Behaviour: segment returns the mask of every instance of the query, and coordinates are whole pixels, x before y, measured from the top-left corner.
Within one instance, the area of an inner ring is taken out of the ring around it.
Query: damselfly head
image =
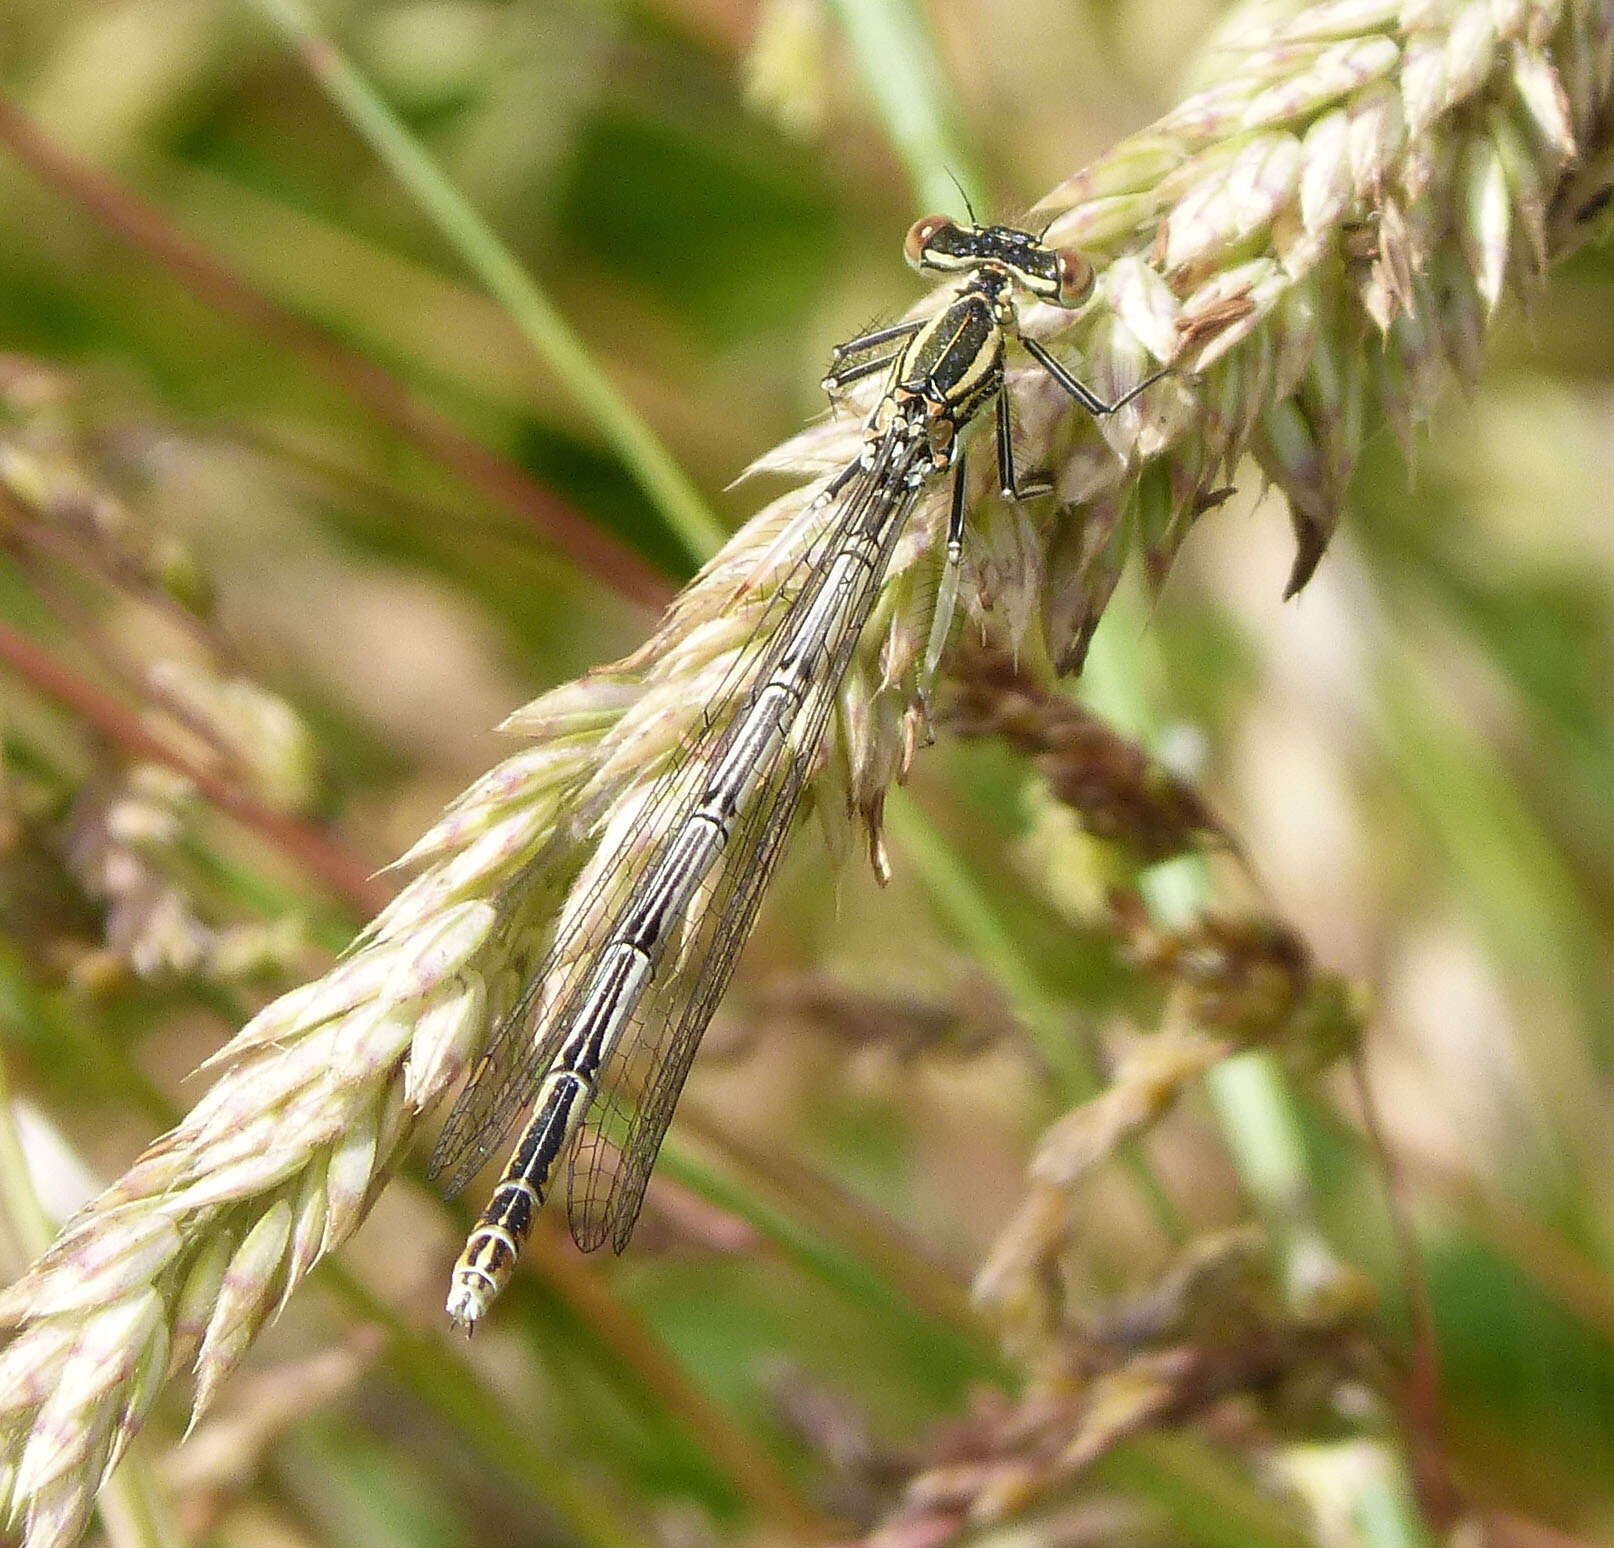
[[[1091,263],[1078,250],[1051,248],[1028,233],[1013,227],[962,225],[943,215],[924,216],[909,229],[904,244],[905,258],[914,269],[950,273],[995,270],[1008,276],[1031,294],[1054,305],[1074,309],[1091,293],[1095,275]]]

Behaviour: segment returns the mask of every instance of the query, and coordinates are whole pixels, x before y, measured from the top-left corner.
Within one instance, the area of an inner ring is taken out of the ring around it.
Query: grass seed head
[[[1605,9],[1537,0],[1429,4],[1333,0],[1241,7],[1204,55],[1197,94],[1050,193],[1030,215],[1053,243],[1080,243],[1100,273],[1093,299],[1077,312],[1027,308],[1027,331],[1106,390],[1122,391],[1163,360],[1179,372],[1102,428],[1030,380],[1018,456],[1054,477],[1059,503],[1042,511],[1010,512],[989,492],[972,504],[974,530],[989,535],[960,594],[968,630],[1065,666],[1078,664],[1129,551],[1140,545],[1157,580],[1198,513],[1216,503],[1243,453],[1251,452],[1296,513],[1298,587],[1323,555],[1364,425],[1382,414],[1406,435],[1452,371],[1471,372],[1505,290],[1529,282],[1577,226],[1552,214],[1572,156],[1602,148],[1613,26]],[[858,452],[860,419],[846,411],[760,458],[755,470],[801,479],[732,540],[682,595],[645,648],[512,714],[505,729],[535,741],[473,784],[411,854],[424,868],[327,976],[267,1006],[212,1063],[217,1082],[192,1113],[70,1224],[62,1239],[0,1302],[11,1340],[0,1353],[0,1479],[31,1548],[65,1546],[82,1529],[95,1490],[171,1365],[194,1359],[200,1409],[315,1262],[351,1234],[420,1117],[441,1100],[513,999],[560,911],[584,908],[591,855],[651,798],[719,687],[768,646],[755,628],[823,518],[812,499],[825,475]],[[854,658],[823,760],[846,795],[817,801],[820,821],[845,833],[848,810],[862,814],[876,849],[884,788],[907,766],[916,661],[929,621],[911,599],[931,595],[945,501],[924,501],[892,567],[890,609]],[[1228,1000],[1228,1019],[1198,1045],[1179,1041],[1171,1068],[1129,1066],[1100,1123],[1046,1163],[1056,1173],[1153,1120],[1202,1060],[1249,1037],[1248,1007],[1276,1016],[1287,991],[1281,975]],[[1069,1227],[1065,1189],[1041,1182],[982,1273],[978,1294],[1033,1343],[1061,1318],[1042,1269]],[[1009,1470],[980,1498],[1025,1500],[1038,1482]],[[26,496],[40,474],[11,462],[0,473]],[[927,316],[947,299],[945,285],[914,308]]]

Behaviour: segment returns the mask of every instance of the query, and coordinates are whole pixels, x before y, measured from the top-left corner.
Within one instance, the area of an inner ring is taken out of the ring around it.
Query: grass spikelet
[[[961,651],[954,670],[959,691],[949,703],[946,724],[956,735],[998,737],[1027,758],[1046,781],[1051,795],[1075,813],[1084,830],[1148,864],[1221,839],[1220,825],[1194,787],[1176,777],[1055,688],[1040,686],[1003,656]]]
[[[1383,415],[1407,431],[1449,374],[1471,372],[1505,290],[1529,283],[1574,229],[1548,219],[1573,155],[1602,149],[1610,23],[1604,11],[1532,0],[1424,6],[1333,0],[1241,10],[1206,57],[1197,94],[1047,195],[1028,218],[1055,243],[1080,243],[1102,273],[1094,301],[1077,314],[1028,306],[1025,329],[1102,391],[1122,391],[1162,364],[1177,372],[1110,423],[1095,426],[1036,374],[1014,378],[1023,466],[1051,471],[1059,499],[1035,514],[1005,510],[993,492],[971,490],[974,530],[989,536],[960,593],[968,628],[1001,652],[1078,665],[1129,552],[1142,548],[1156,578],[1247,451],[1290,501],[1298,544],[1291,589],[1303,584],[1327,547],[1362,425]],[[348,1238],[418,1126],[472,1060],[564,910],[580,908],[601,843],[652,797],[718,688],[764,641],[754,631],[820,520],[812,501],[826,473],[853,455],[877,382],[854,389],[848,409],[759,460],[754,469],[803,481],[767,506],[690,584],[643,649],[512,714],[505,729],[534,741],[474,784],[408,855],[421,870],[326,977],[271,1004],[212,1062],[218,1078],[193,1111],[80,1215],[0,1304],[11,1338],[0,1354],[0,1432],[11,1514],[31,1548],[62,1548],[80,1531],[97,1487],[170,1366],[194,1361],[198,1413],[311,1267]],[[1211,1060],[1255,1042],[1307,1037],[1328,1023],[1311,969],[1278,933],[1206,921],[1190,936],[1136,942],[1174,987],[1167,1034],[1126,1066],[1110,1094],[1050,1132],[1029,1198],[983,1278],[983,1294],[1023,1335],[1063,1349],[1070,1335],[1047,1287],[1069,1224],[1069,1187],[1101,1157],[1156,1119]],[[1150,1415],[1198,1413],[1213,1395],[1272,1380],[1300,1339],[1343,1335],[1281,1325],[1255,1358],[1196,1361],[1167,1340],[1142,1338],[1099,1360],[1105,1381],[1085,1394],[988,1420],[971,1466],[916,1488],[918,1506],[961,1524],[1016,1508],[1082,1469]],[[889,605],[863,639],[829,743],[819,818],[844,830],[848,803],[879,856],[882,799],[912,754],[914,679],[947,511],[936,491],[922,501],[893,564]],[[1027,716],[1001,681],[988,704],[961,659],[968,713],[1023,746],[1087,817],[1152,855],[1197,839],[1211,824],[1189,794],[1046,698]]]
[[[1152,1287],[1082,1322],[1064,1323],[1029,1391],[1015,1401],[984,1400],[972,1417],[935,1438],[929,1463],[909,1482],[900,1507],[864,1541],[868,1548],[967,1541],[981,1528],[1029,1517],[1128,1441],[1145,1432],[1222,1416],[1227,1443],[1246,1448],[1263,1471],[1279,1467],[1297,1450],[1284,1442],[1283,1431],[1328,1425],[1331,1400],[1374,1405],[1385,1374],[1361,1332],[1376,1303],[1370,1286],[1357,1279],[1322,1312],[1297,1312],[1276,1282],[1260,1234],[1242,1230],[1201,1238],[1185,1250]],[[1274,1533],[1270,1520],[1229,1541],[1308,1541],[1297,1518],[1289,1528]]]
[[[105,488],[99,449],[67,428],[72,406],[68,381],[24,358],[0,358],[0,529],[9,559],[43,605],[94,660],[99,674],[124,685],[142,707],[139,721],[88,683],[79,684],[76,704],[123,746],[133,742],[143,761],[87,772],[43,748],[31,760],[41,788],[18,832],[41,859],[104,906],[103,950],[69,946],[76,979],[88,989],[129,974],[161,984],[200,980],[221,984],[302,968],[303,944],[297,921],[240,923],[230,918],[225,887],[211,884],[193,849],[207,848],[203,791],[217,800],[227,790],[265,826],[290,823],[316,806],[322,784],[312,730],[284,700],[239,674],[212,618],[210,590],[186,548]],[[50,657],[8,641],[12,665],[22,653],[35,681],[63,677]],[[147,626],[126,632],[103,623],[126,612]]]

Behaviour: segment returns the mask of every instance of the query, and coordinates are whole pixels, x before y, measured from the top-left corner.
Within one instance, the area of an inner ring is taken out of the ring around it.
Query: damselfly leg
[[[900,348],[862,359],[890,344],[908,341],[923,325],[919,321],[907,321],[866,333],[835,347],[832,353],[832,367],[820,384],[834,405],[848,388],[857,382],[890,370],[902,357],[904,350]]]
[[[1053,491],[1052,482],[1044,477],[1031,477],[1023,484],[1018,477],[1014,459],[1011,411],[1009,395],[1006,391],[998,394],[995,416],[1000,493],[1006,498],[1021,502],[1048,495]]]
[[[919,321],[905,321],[860,335],[835,347],[831,353],[832,362],[839,362],[852,356],[866,353],[870,350],[889,343],[909,338],[924,325]]]
[[[1112,402],[1105,402],[1070,372],[1043,346],[1034,339],[1022,334],[1020,338],[1028,352],[1069,395],[1090,414],[1096,417],[1108,416],[1127,406],[1149,388],[1173,372],[1169,367],[1154,372]]]
[[[900,357],[900,353],[888,353],[831,372],[823,378],[821,386],[834,404],[847,388],[856,382],[889,370],[896,364]]]
[[[941,658],[946,646],[956,605],[960,576],[966,520],[967,465],[965,452],[961,447],[955,455],[952,476],[951,497],[943,568],[919,681],[919,695],[924,727],[931,722],[931,697]]]

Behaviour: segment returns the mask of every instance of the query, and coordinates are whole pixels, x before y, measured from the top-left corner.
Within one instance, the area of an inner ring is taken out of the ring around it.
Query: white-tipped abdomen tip
[[[461,1259],[454,1272],[446,1305],[447,1314],[453,1326],[464,1329],[468,1337],[472,1334],[480,1320],[485,1317],[503,1285],[482,1269]]]

